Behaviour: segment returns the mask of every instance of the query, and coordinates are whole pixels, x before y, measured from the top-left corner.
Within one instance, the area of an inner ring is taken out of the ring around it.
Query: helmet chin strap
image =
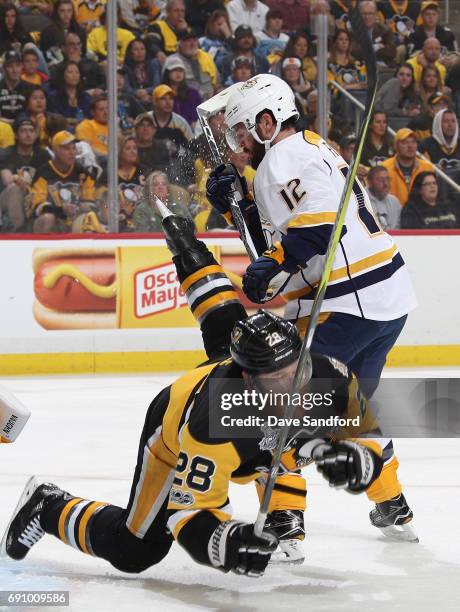
[[[249,130],[254,139],[260,144],[264,145],[265,149],[265,152],[269,150],[273,141],[277,136],[279,133],[281,129],[281,122],[277,121],[276,127],[274,132],[272,136],[269,140],[262,140],[257,133],[256,128],[256,126]]]

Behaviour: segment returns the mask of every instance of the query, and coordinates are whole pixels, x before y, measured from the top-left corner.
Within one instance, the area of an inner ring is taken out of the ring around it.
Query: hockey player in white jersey
[[[349,166],[321,137],[310,131],[296,133],[295,125],[298,116],[293,93],[286,83],[274,75],[258,75],[231,91],[226,105],[227,141],[231,149],[245,148],[251,151],[253,165],[257,170],[254,182],[254,198],[269,248],[247,268],[242,286],[247,296],[256,303],[266,302],[272,297],[271,284],[281,276],[286,278],[280,290],[287,302],[285,317],[296,322],[299,331],[304,333],[323,268],[325,257]],[[367,194],[356,179],[343,230],[322,308],[322,315],[313,341],[312,350],[327,354],[347,364],[360,380],[360,385],[369,398],[375,391],[388,354],[404,326],[408,313],[417,305],[407,268],[391,237],[382,230],[374,216]],[[403,539],[412,539],[411,530],[405,527],[413,515],[403,495],[397,476],[398,463],[390,438],[384,445],[385,468],[367,493],[376,506],[370,514],[371,522],[387,535]],[[228,197],[237,174],[227,166],[219,166],[210,176],[207,186],[207,196],[213,206],[229,219]]]

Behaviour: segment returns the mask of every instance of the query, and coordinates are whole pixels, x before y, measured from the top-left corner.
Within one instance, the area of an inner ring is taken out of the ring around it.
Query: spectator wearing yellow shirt
[[[0,119],[0,150],[14,145],[15,143],[15,137],[14,132],[10,124],[10,123],[4,121]]]
[[[438,39],[431,37],[426,39],[420,52],[408,60],[408,63],[413,67],[415,80],[418,85],[421,81],[423,68],[431,65],[436,67],[440,75],[442,85],[444,85],[446,74],[446,68],[439,60],[441,56],[441,45]]]
[[[32,85],[36,85],[41,86],[48,80],[47,76],[39,70],[39,57],[37,52],[32,48],[27,48],[22,53],[22,57],[23,71],[20,79]]]
[[[104,162],[108,154],[108,100],[106,94],[94,97],[91,103],[91,111],[93,118],[83,120],[77,125],[75,134],[77,139],[87,142],[91,147],[96,156],[98,163]]]
[[[107,58],[107,34],[106,11],[101,18],[103,21],[103,25],[92,29],[87,38],[87,49],[97,55],[99,62],[105,62]],[[135,39],[135,35],[129,30],[117,27],[117,60],[120,65],[123,64],[127,48],[130,42]]]
[[[188,25],[185,16],[186,8],[183,0],[169,0],[166,6],[166,15],[165,19],[155,21],[149,28],[148,37],[151,55],[156,55],[159,60],[163,61],[166,55],[170,55],[176,52],[178,44],[178,33],[187,29]]]
[[[101,26],[106,6],[107,0],[73,0],[76,20],[88,33],[95,28]]]

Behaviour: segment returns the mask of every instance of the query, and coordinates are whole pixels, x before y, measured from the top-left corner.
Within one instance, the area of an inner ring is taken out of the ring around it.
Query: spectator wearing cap
[[[265,23],[265,18],[269,8],[264,4],[258,0],[230,0],[226,7],[229,15],[230,23],[231,27],[234,32],[239,26],[244,25],[250,27],[254,33],[263,30]]]
[[[63,43],[60,48],[62,54],[64,59],[60,62],[51,65],[49,70],[51,86],[56,89],[57,79],[64,62],[71,61],[78,63],[81,77],[85,90],[92,95],[100,95],[105,90],[106,84],[105,72],[97,62],[90,58],[85,56],[82,52],[82,42],[78,34],[74,32],[66,32]]]
[[[306,100],[309,93],[313,88],[311,83],[309,81],[305,81],[302,71],[302,63],[300,59],[296,57],[285,57],[281,63],[281,76],[285,82],[286,81],[293,91],[296,99],[296,105],[301,115],[306,115]]]
[[[225,83],[225,86],[229,86],[235,83],[244,82],[253,76],[254,74],[253,64],[249,58],[245,56],[240,56],[235,58],[232,62],[231,69],[231,75]]]
[[[181,59],[185,67],[185,79],[188,86],[198,91],[202,99],[207,99],[213,95],[216,89],[218,82],[218,74],[216,66],[211,56],[206,52],[199,48],[198,38],[191,29],[187,29],[180,32],[178,36],[179,40],[177,53],[173,54],[172,57]]]
[[[414,68],[414,77],[417,84],[419,84],[421,80],[423,68],[427,66],[434,66],[439,72],[441,79],[441,84],[444,85],[446,74],[446,67],[440,62],[441,54],[441,45],[438,39],[433,37],[425,39],[422,49],[407,61]]]
[[[398,199],[390,193],[390,177],[387,169],[382,166],[376,166],[371,168],[366,177],[367,185],[367,190],[373,210],[383,230],[400,229],[401,205]]]
[[[185,0],[186,8],[186,12],[185,17],[188,24],[200,38],[205,34],[208,21],[211,15],[216,11],[220,11],[224,10],[224,2],[221,0]]]
[[[85,214],[94,207],[95,195],[95,183],[90,173],[76,161],[76,137],[68,131],[60,131],[53,136],[51,145],[53,150],[54,158],[38,169],[33,179],[30,215],[33,222],[33,229],[35,233],[65,232],[71,231],[72,224],[80,214]]]
[[[59,73],[56,80],[56,89],[51,92],[48,97],[48,111],[57,113],[67,118],[69,124],[73,129],[80,122],[91,117],[91,96],[85,91],[78,63],[71,61],[67,61],[61,64]]]
[[[307,29],[310,21],[310,8],[311,4],[310,0],[266,0],[265,4],[267,4],[270,9],[280,11],[283,21],[283,31],[288,32],[293,32]]]
[[[422,172],[427,171],[433,171],[433,166],[429,161],[417,158],[417,151],[418,141],[416,133],[408,128],[402,128],[396,132],[394,144],[395,148],[395,155],[384,161],[381,165],[387,169],[389,173],[391,182],[390,193],[399,199],[401,206],[405,206],[409,198],[416,176]]]
[[[178,33],[188,28],[188,24],[185,18],[186,9],[184,0],[168,0],[165,11],[165,18],[157,20],[149,27],[148,31],[149,51],[151,56],[156,55],[160,61],[164,61],[164,56],[173,54],[177,51],[178,45]]]
[[[419,140],[420,141],[431,136],[433,119],[436,113],[443,109],[449,108],[450,101],[447,95],[440,91],[430,94],[428,98],[425,112],[411,119],[407,126],[411,130],[415,131]]]
[[[223,82],[227,80],[231,73],[231,67],[233,60],[237,57],[245,56],[249,58],[253,65],[253,74],[267,73],[270,67],[266,58],[257,54],[255,50],[257,46],[257,41],[251,28],[245,24],[237,27],[234,33],[233,46],[232,52],[225,57],[222,63],[220,71]]]
[[[104,165],[108,154],[108,100],[106,95],[103,94],[92,99],[91,104],[91,119],[85,119],[78,124],[75,131],[77,139],[86,141],[91,147],[96,156],[99,164]]]
[[[155,170],[159,170],[166,171],[170,163],[170,158],[167,146],[162,140],[155,138],[157,129],[151,114],[147,112],[141,114],[136,117],[134,127],[134,134],[137,146],[140,165],[146,169],[147,174]]]
[[[107,54],[107,42],[108,37],[107,30],[107,10],[101,18],[103,21],[102,25],[91,30],[87,39],[87,46],[88,50],[95,54],[101,66],[105,68],[106,66]],[[118,65],[122,65],[124,61],[126,52],[128,45],[135,37],[133,33],[125,28],[117,27],[116,33],[117,43],[117,59]],[[118,19],[120,14],[118,9]]]
[[[134,96],[142,105],[150,105],[152,90],[161,83],[161,65],[158,59],[152,59],[147,56],[147,49],[144,40],[137,38],[131,41],[128,45],[123,66],[125,70],[124,85],[123,89],[127,93]]]
[[[454,112],[449,109],[442,109],[435,114],[433,119],[432,130],[432,136],[425,139],[420,143],[420,150],[424,156],[428,158],[435,166],[441,170],[451,178],[458,184],[460,184],[460,147],[458,121]],[[443,199],[452,199],[458,195],[454,191],[443,182],[440,183],[440,197]]]
[[[4,76],[0,81],[0,118],[11,123],[12,123],[19,113],[24,110],[26,95],[30,86],[25,82],[21,80],[21,76],[23,68],[21,54],[11,51],[5,54],[4,63]]]
[[[231,50],[232,31],[231,30],[228,14],[226,10],[217,10],[211,14],[207,22],[204,34],[199,40],[200,48],[208,53],[213,59],[218,70],[220,71],[222,62],[225,57]]]
[[[86,52],[86,32],[77,22],[75,17],[73,0],[56,0],[51,17],[51,23],[41,32],[40,39],[40,47],[47,61],[56,61],[60,47],[64,42],[65,34],[70,31],[77,33],[82,41],[84,51]]]
[[[420,12],[422,23],[416,26],[413,32],[408,39],[408,46],[411,54],[415,51],[420,51],[423,47],[425,40],[432,37],[436,38],[439,42],[441,46],[441,54],[442,56],[449,52],[458,52],[458,45],[454,35],[449,28],[439,25],[440,9],[438,3],[431,0],[427,0],[422,3]]]
[[[23,50],[22,55],[23,71],[21,77],[22,80],[31,85],[42,85],[47,82],[49,78],[48,75],[39,70],[39,56],[36,50],[33,48],[27,48]]]
[[[313,83],[316,81],[317,73],[317,69],[316,64],[312,56],[312,49],[311,42],[308,35],[304,32],[298,32],[291,36],[284,50],[281,60],[291,57],[296,57],[300,59],[302,63],[302,73],[305,80]],[[271,71],[280,76],[282,63],[278,62]]]
[[[184,118],[173,111],[175,94],[172,88],[165,83],[156,87],[153,93],[153,110],[150,115],[153,119],[156,130],[156,138],[166,141],[170,155],[178,153],[186,148],[188,143],[193,137],[193,133],[190,126]]]
[[[5,152],[0,173],[1,182],[4,188],[0,195],[1,226],[2,232],[20,232],[26,230],[25,203],[26,197],[30,195],[30,187],[37,169],[51,159],[47,151],[39,146],[36,126],[27,116],[23,115],[16,120],[13,125],[16,138],[16,144],[8,148]]]
[[[159,232],[163,233],[162,220],[151,198],[151,194],[156,195],[162,202],[166,203],[169,209],[173,214],[184,217],[189,219],[191,224],[193,224],[188,208],[190,197],[187,190],[175,185],[170,184],[166,173],[159,171],[155,171],[147,177],[144,197],[135,210],[133,217],[134,232]]]
[[[365,0],[359,3],[359,9],[365,26],[371,39],[376,58],[382,65],[391,66],[395,66],[396,52],[396,47],[393,34],[387,26],[378,22],[378,15],[377,4],[372,0]],[[352,48],[352,53],[355,58],[360,61],[364,61],[359,41],[354,41]]]
[[[183,60],[176,55],[168,57],[163,65],[163,82],[171,88],[175,94],[174,101],[173,111],[183,117],[193,130],[198,119],[196,107],[202,102],[202,98],[197,90],[189,86],[186,81],[186,69]]]
[[[401,212],[401,227],[404,229],[446,229],[459,227],[459,217],[456,206],[440,197],[438,180],[435,173],[431,171],[419,173],[414,182],[409,201]]]

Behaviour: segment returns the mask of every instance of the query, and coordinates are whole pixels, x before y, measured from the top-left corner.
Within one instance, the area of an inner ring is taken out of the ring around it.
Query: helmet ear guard
[[[268,74],[262,74],[252,78],[245,82],[231,94],[227,102],[225,116],[227,125],[230,131],[239,123],[243,123],[246,128],[256,141],[268,148],[279,133],[283,122],[291,118],[299,119],[299,114],[295,102],[294,93],[288,84],[277,76]],[[267,140],[262,140],[256,131],[257,119],[263,111],[270,111],[274,118],[276,123],[275,133]]]

